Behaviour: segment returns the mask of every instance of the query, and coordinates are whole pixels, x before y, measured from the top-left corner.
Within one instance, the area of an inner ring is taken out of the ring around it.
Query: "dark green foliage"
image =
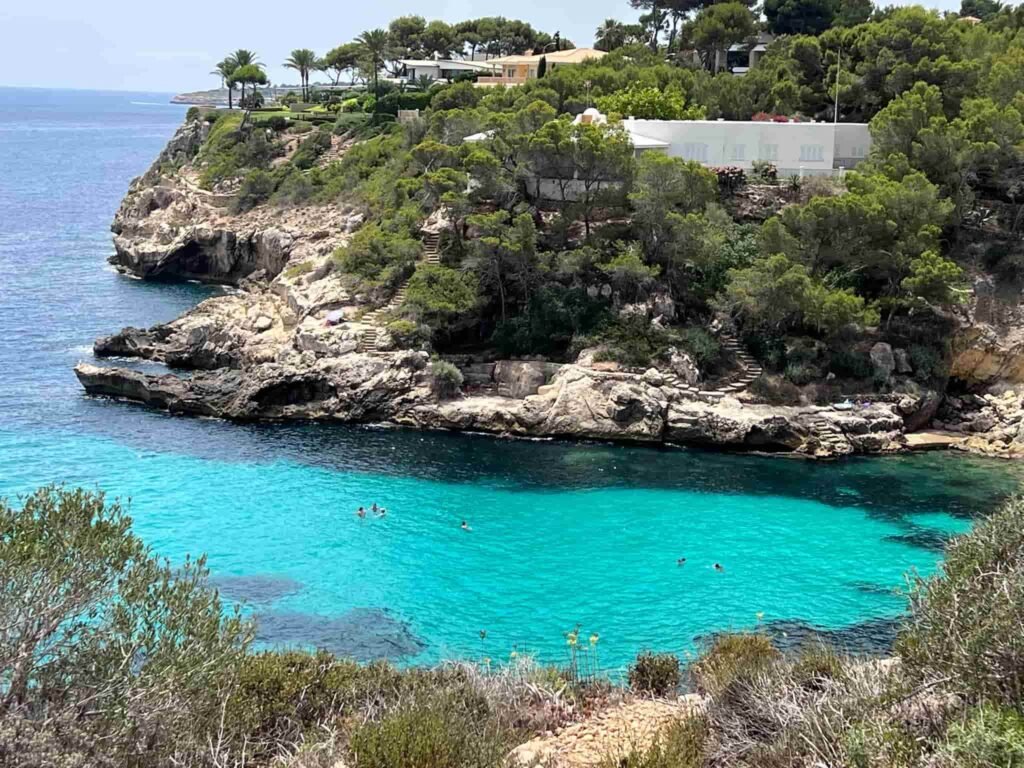
[[[341,270],[372,283],[387,282],[410,269],[419,255],[420,247],[418,242],[405,233],[388,232],[374,223],[363,227],[355,234],[349,243],[335,255]]]
[[[845,348],[839,348],[832,353],[829,364],[829,370],[841,378],[856,379],[866,379],[871,377],[873,373],[873,366],[867,352]]]
[[[276,179],[271,173],[261,170],[254,170],[246,175],[240,187],[234,202],[234,209],[240,212],[249,210],[269,199],[277,187]]]
[[[301,141],[291,160],[293,166],[301,170],[306,170],[312,167],[320,155],[331,147],[331,131],[325,128],[321,128],[314,131]]]
[[[679,658],[671,654],[656,654],[646,651],[639,654],[633,664],[629,666],[628,677],[630,685],[636,691],[653,694],[657,696],[667,696],[677,690],[681,680]]]
[[[410,279],[403,309],[413,312],[432,325],[442,325],[452,316],[468,312],[473,309],[477,301],[476,282],[471,274],[461,272],[437,265],[420,265]]]
[[[655,360],[664,357],[668,351],[678,340],[674,333],[650,322],[646,316],[639,314],[629,314],[624,316],[618,316],[598,331],[597,338],[605,347],[598,359],[615,361],[630,367],[645,368]]]
[[[427,325],[404,319],[398,319],[389,323],[386,328],[398,347],[404,349],[415,349],[425,347],[431,341],[431,328]]]
[[[941,352],[931,347],[918,344],[909,346],[908,353],[914,377],[920,381],[926,382],[934,376],[943,376],[945,372],[944,358]]]
[[[710,371],[715,369],[722,363],[722,346],[717,337],[702,327],[692,327],[684,330],[680,339],[680,344],[683,349],[690,354],[701,371]]]

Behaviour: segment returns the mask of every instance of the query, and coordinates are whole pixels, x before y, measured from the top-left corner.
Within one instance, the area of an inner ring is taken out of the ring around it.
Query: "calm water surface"
[[[385,654],[418,664],[460,655],[504,660],[514,650],[558,662],[566,655],[563,633],[580,623],[584,637],[598,632],[601,666],[620,669],[639,648],[686,652],[702,634],[763,623],[793,635],[810,625],[857,649],[885,641],[889,620],[905,606],[895,593],[908,569],[933,570],[944,538],[1017,488],[1019,472],[1014,465],[939,455],[822,464],[694,451],[526,441],[323,425],[240,425],[173,417],[131,405],[83,397],[71,370],[76,361],[89,358],[92,338],[129,324],[143,326],[170,319],[218,290],[189,284],[139,282],[117,275],[108,267],[110,219],[131,178],[144,171],[183,117],[183,108],[165,104],[167,95],[0,89],[0,494],[15,496],[52,480],[85,485],[130,499],[137,530],[157,551],[175,561],[204,551],[223,591],[261,617],[261,639],[270,644],[320,644],[365,658]],[[354,508],[376,502],[388,507],[387,518],[357,520]]]

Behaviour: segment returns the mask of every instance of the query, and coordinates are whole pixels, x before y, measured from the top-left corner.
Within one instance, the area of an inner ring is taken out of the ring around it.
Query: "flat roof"
[[[802,121],[777,122],[773,120],[756,121],[752,120],[745,121],[731,120],[662,120],[627,117],[622,123],[628,128],[630,122],[639,123],[660,123],[683,124],[714,125],[754,125],[758,126],[769,125],[790,125],[823,127],[852,126],[868,127],[869,123],[858,123],[844,122],[834,123],[830,121]]]
[[[517,64],[538,62],[544,56],[549,63],[579,63],[588,59],[599,59],[606,55],[606,52],[590,48],[576,48],[529,55],[515,55],[491,59],[489,63],[504,64]]]
[[[433,66],[444,68],[489,69],[496,68],[489,62],[482,62],[442,59],[437,60],[433,59],[407,59],[398,61],[402,64],[406,66],[420,67]]]

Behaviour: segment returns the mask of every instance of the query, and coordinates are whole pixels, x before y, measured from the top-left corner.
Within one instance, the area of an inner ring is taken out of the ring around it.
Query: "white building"
[[[500,72],[500,66],[489,62],[479,61],[441,59],[408,59],[400,61],[402,68],[399,74],[400,78],[407,81],[412,81],[421,76],[426,76],[438,81],[449,81],[462,74],[469,72],[484,75]]]
[[[871,147],[871,138],[867,123],[854,123],[684,120],[652,120],[628,118],[622,122],[637,152],[657,151],[710,166],[736,166],[750,171],[755,160],[774,163],[780,176],[831,175],[839,170],[852,168],[867,156]]]

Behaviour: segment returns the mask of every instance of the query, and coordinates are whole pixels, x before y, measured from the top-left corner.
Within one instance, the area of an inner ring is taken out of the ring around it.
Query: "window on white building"
[[[692,142],[685,142],[683,145],[683,157],[687,160],[694,160],[700,162],[708,162],[708,145],[704,143]]]
[[[776,161],[778,158],[778,144],[763,144],[760,148],[760,159],[764,161]]]
[[[745,161],[745,145],[739,144],[734,144],[732,147],[731,155],[730,159],[733,161]]]
[[[801,145],[800,150],[800,162],[824,162],[824,149],[823,145]]]

